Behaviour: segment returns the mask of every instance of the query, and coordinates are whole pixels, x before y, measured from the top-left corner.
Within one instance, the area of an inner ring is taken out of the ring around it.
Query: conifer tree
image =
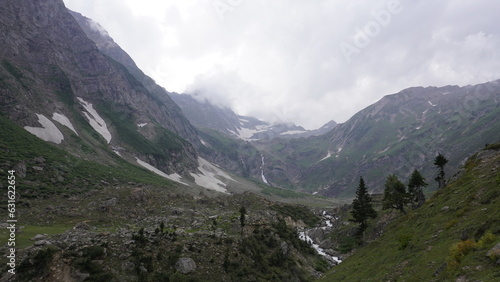
[[[425,196],[423,192],[422,188],[427,186],[429,185],[425,182],[425,178],[421,175],[419,171],[415,169],[412,174],[409,180],[408,188],[408,192],[412,206],[413,209],[415,209],[422,206],[425,202]]]
[[[448,161],[440,152],[436,157],[433,164],[439,168],[438,176],[434,179],[438,182],[438,188],[440,189],[445,187],[446,185],[446,181],[445,176],[444,167]]]
[[[165,225],[163,221],[160,223],[160,230],[162,234],[164,231],[164,229]]]
[[[245,207],[243,206],[242,206],[239,211],[240,213],[240,218],[241,232],[241,236],[243,239],[244,231],[244,227],[246,223],[245,222],[245,217],[247,212]]]
[[[358,234],[361,235],[363,234],[367,227],[367,220],[370,218],[374,218],[377,216],[377,212],[373,208],[371,203],[372,199],[368,192],[363,178],[360,177],[359,185],[356,192],[356,198],[353,200],[351,213],[353,217],[350,221],[360,224],[358,230]]]
[[[242,228],[245,226],[245,222],[246,208],[243,206],[242,206],[239,211],[240,213],[240,224]]]
[[[405,185],[398,179],[398,177],[393,174],[387,178],[385,185],[384,196],[382,201],[383,209],[394,209],[398,210],[406,215],[405,206],[409,201],[408,193],[407,193]]]

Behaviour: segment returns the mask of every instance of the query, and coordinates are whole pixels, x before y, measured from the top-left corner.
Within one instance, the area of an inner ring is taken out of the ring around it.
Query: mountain
[[[496,121],[498,94],[497,82],[465,87],[452,86],[440,87],[414,87],[386,97],[358,113],[343,124],[338,125],[333,121],[316,130],[308,131],[292,124],[272,124],[250,117],[237,115],[231,109],[220,107],[206,100],[201,101],[193,96],[167,92],[139,70],[133,61],[107,34],[98,24],[78,14],[73,13],[81,27],[96,44],[101,51],[124,65],[136,79],[142,82],[155,97],[175,101],[182,113],[196,129],[198,135],[182,135],[193,144],[201,157],[230,172],[284,188],[302,190],[329,196],[352,197],[358,178],[362,175],[374,191],[380,191],[385,172],[397,165],[394,172],[406,179],[414,168],[422,170],[428,179],[434,179],[435,169],[429,162],[440,151],[450,159],[447,168],[452,172],[472,152],[483,145],[499,138]],[[471,141],[467,132],[474,132],[475,138]],[[435,190],[435,185],[430,185],[429,191]]]
[[[95,43],[98,50],[113,60],[124,66],[127,71],[131,74],[133,78],[143,85],[155,100],[160,100],[165,107],[165,112],[169,114],[170,123],[168,124],[169,128],[191,143],[196,146],[199,142],[195,130],[183,114],[181,110],[175,102],[170,98],[169,93],[141,70],[137,66],[133,60],[109,35],[105,29],[96,22],[74,11],[69,11],[90,40]]]
[[[352,196],[360,176],[364,176],[367,186],[379,193],[384,188],[380,185],[388,174],[394,173],[406,180],[414,169],[419,169],[429,181],[429,190],[436,190],[433,180],[436,174],[436,169],[432,164],[433,158],[439,153],[444,154],[450,161],[447,165],[447,171],[454,171],[472,153],[486,144],[500,139],[500,106],[500,91],[499,80],[487,83],[462,87],[455,86],[435,87],[417,87],[406,89],[398,93],[386,96],[379,101],[359,112],[346,122],[338,125],[327,134],[304,139],[286,140],[278,139],[256,145],[266,158],[266,177],[269,182],[279,186],[300,188],[330,196]]]
[[[180,94],[166,91],[164,88],[156,84],[154,80],[142,72],[137,66],[133,60],[109,35],[106,30],[96,22],[76,12],[70,11],[72,15],[86,34],[96,45],[101,52],[123,65],[149,92],[169,106],[169,112],[175,113],[174,118],[177,121],[173,124],[181,124],[186,127],[186,121],[182,119],[185,115],[189,122],[199,128],[206,128],[215,129],[223,133],[246,140],[261,139],[271,139],[279,136],[288,137],[303,137],[325,133],[327,129],[334,126],[336,122],[331,122],[326,126],[314,131],[308,131],[301,127],[291,124],[270,124],[252,117],[239,116],[230,109],[216,106],[207,101],[199,102],[190,95]],[[194,136],[192,131],[185,132],[179,129],[180,132],[185,133],[180,135],[194,144],[200,142]],[[179,113],[179,106],[182,111],[183,115]]]
[[[447,169],[454,170],[473,151],[483,145],[498,139],[498,83],[494,82],[473,86],[422,87],[410,88],[384,98],[363,110],[343,124],[330,123],[317,131],[303,132],[303,128],[294,125],[270,124],[251,117],[239,116],[229,109],[221,108],[207,102],[200,102],[190,96],[168,92],[141,71],[130,58],[97,23],[74,12],[70,14],[58,1],[45,2],[36,12],[32,2],[24,1],[20,4],[24,10],[15,12],[12,2],[6,2],[1,23],[4,28],[0,39],[4,47],[0,52],[2,81],[2,113],[30,132],[60,145],[79,157],[91,159],[107,164],[116,162],[111,155],[117,154],[133,164],[140,165],[176,180],[183,176],[188,181],[194,181],[192,174],[201,174],[200,159],[206,160],[229,172],[276,186],[330,196],[351,197],[359,176],[364,176],[367,183],[375,191],[381,191],[379,184],[390,169],[405,179],[414,168],[420,169],[431,180],[434,176],[434,167],[427,163],[440,151],[450,159]],[[28,14],[41,15],[33,18],[19,16],[21,20],[16,20],[15,15]]]
[[[284,138],[297,138],[323,134],[332,129],[336,124],[333,120],[319,129],[313,130],[305,130],[303,127],[292,124],[281,123],[273,124],[251,117],[238,115],[228,108],[217,106],[207,100],[201,101],[188,94],[169,93],[173,100],[179,105],[186,116],[192,124],[201,129],[207,128],[216,130],[220,132],[247,141],[271,139],[279,137]]]
[[[185,175],[196,170],[198,166],[196,150],[188,140],[193,139],[196,133],[173,102],[159,99],[151,93],[121,65],[99,51],[94,42],[89,39],[66,9],[61,1],[52,0],[41,3],[33,1],[5,1],[2,6],[0,23],[2,27],[0,56],[1,94],[2,98],[0,112],[27,130],[47,141],[59,144],[82,158],[90,158],[105,163],[114,162],[108,154],[113,151],[129,161],[137,164],[136,160],[142,160],[169,174],[178,173]]]

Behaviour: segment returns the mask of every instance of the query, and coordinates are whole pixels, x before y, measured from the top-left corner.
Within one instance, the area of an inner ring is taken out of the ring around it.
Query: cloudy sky
[[[344,122],[358,111],[387,95],[412,86],[434,86],[475,84],[500,78],[500,1],[446,0],[435,1],[407,0],[211,0],[64,0],[67,7],[99,22],[122,48],[130,54],[140,68],[168,90],[183,93],[194,93],[217,104],[230,107],[239,114],[250,115],[269,121],[293,122],[310,129],[319,127],[330,120]]]

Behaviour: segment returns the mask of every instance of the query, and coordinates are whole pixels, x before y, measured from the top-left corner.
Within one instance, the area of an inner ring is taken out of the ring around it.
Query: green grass
[[[16,248],[21,249],[33,245],[34,241],[29,240],[38,234],[47,234],[48,236],[57,234],[61,234],[73,227],[73,225],[57,225],[43,226],[29,225],[25,225],[20,222],[17,226],[21,226],[25,227],[21,229],[16,233]],[[0,242],[7,242],[8,237],[10,234],[7,229],[2,229],[0,232]]]
[[[0,176],[6,178],[6,171],[14,169],[17,164],[24,163],[27,169],[25,178],[17,177],[17,185],[23,189],[18,189],[19,194],[27,198],[42,197],[54,194],[68,194],[79,193],[100,187],[103,182],[114,183],[140,182],[146,184],[165,186],[171,186],[172,182],[144,169],[127,162],[108,150],[106,150],[108,162],[111,160],[114,164],[106,165],[76,157],[57,147],[34,136],[4,117],[0,115],[0,129],[2,133],[0,137]],[[37,163],[36,159],[41,157],[45,160],[42,164]],[[34,166],[42,167],[43,171],[33,170]]]
[[[500,164],[500,153],[493,158],[481,163],[474,157],[467,162],[465,172],[458,180],[439,191],[422,207],[396,219],[385,229],[382,236],[364,247],[358,249],[355,254],[331,270],[331,274],[321,281],[430,281],[456,280],[457,277],[464,276],[469,280],[494,281],[500,279],[498,267],[493,260],[488,259],[484,254],[499,241],[500,229],[500,188],[496,180],[496,173],[494,169]],[[450,267],[450,257],[454,257],[451,248],[461,241],[465,236],[472,242],[479,242],[488,231],[496,235],[496,239],[478,248],[470,249],[460,262],[457,267]]]

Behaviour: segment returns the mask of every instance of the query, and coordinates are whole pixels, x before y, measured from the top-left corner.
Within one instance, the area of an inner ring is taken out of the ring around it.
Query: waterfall
[[[261,171],[261,175],[262,181],[268,185],[269,185],[269,184],[266,178],[265,179],[264,170],[264,164],[265,166],[264,156],[265,155],[261,154],[261,168],[260,166]]]

